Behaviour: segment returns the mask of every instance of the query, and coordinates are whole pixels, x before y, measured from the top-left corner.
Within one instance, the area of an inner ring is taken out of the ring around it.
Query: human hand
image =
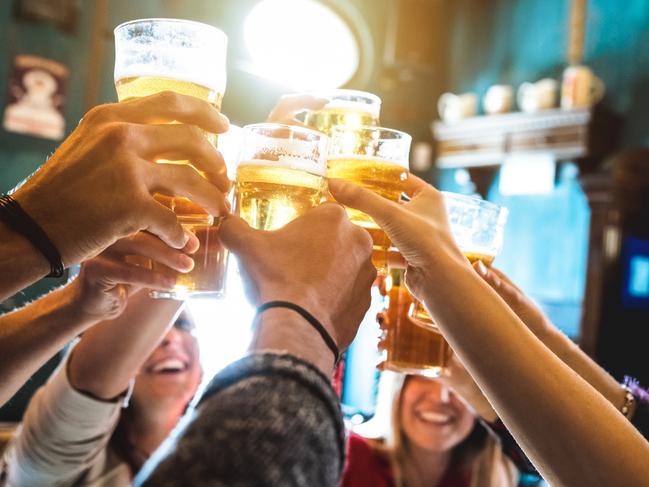
[[[168,91],[121,103],[101,105],[89,111],[78,126],[44,165],[14,193],[14,197],[28,214],[40,225],[58,250],[66,266],[83,261],[97,254],[120,238],[145,230],[155,235],[171,247],[181,249],[187,244],[187,237],[172,210],[155,201],[152,194],[157,192],[187,197],[213,215],[222,215],[228,211],[224,194],[230,187],[222,157],[206,138],[204,132],[220,133],[227,130],[229,122],[215,107],[200,99]],[[154,163],[159,159],[179,161],[188,160],[192,165]]]
[[[322,108],[327,104],[329,100],[308,95],[300,94],[283,95],[275,106],[271,111],[266,121],[272,123],[279,123],[289,125],[306,126],[304,123],[297,119],[297,115],[302,112],[309,110],[318,110]]]
[[[172,289],[177,279],[174,271],[187,272],[193,268],[195,262],[188,256],[198,249],[198,239],[189,232],[187,244],[180,250],[173,249],[156,237],[145,232],[140,232],[134,235],[119,240],[98,256],[83,263],[78,277],[69,285],[75,297],[74,301],[80,314],[90,320],[95,321],[113,319],[120,315],[126,306],[128,298],[143,287],[158,289]],[[161,263],[171,269],[169,275],[127,262],[126,256],[140,256]]]
[[[229,216],[221,223],[220,236],[223,244],[238,256],[241,270],[244,275],[248,295],[255,306],[274,300],[290,301],[304,308],[322,323],[341,350],[350,344],[364,315],[370,304],[370,289],[376,273],[370,259],[371,251],[371,240],[369,234],[349,221],[343,208],[338,204],[325,203],[289,223],[280,229],[268,232],[253,230],[239,217]]]
[[[398,203],[389,200],[362,187],[340,180],[329,180],[329,189],[336,200],[342,204],[362,211],[371,216],[386,233],[392,242],[399,250],[407,264],[406,283],[408,288],[415,297],[420,297],[427,281],[435,278],[436,272],[439,278],[440,263],[450,261],[461,266],[468,266],[468,262],[455,243],[449,225],[441,192],[410,173],[404,191],[411,199],[407,202]]]
[[[554,326],[551,322],[544,314],[506,275],[496,268],[486,266],[480,261],[476,261],[473,266],[476,271],[508,305],[520,319],[539,339],[545,343],[547,336],[556,330]]]

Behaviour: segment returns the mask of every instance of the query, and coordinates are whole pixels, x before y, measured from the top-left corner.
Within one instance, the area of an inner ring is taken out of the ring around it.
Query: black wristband
[[[64,273],[64,268],[60,254],[41,227],[30,217],[9,194],[0,198],[0,219],[15,231],[28,239],[33,246],[42,253],[49,263],[51,270],[47,277],[62,277]]]
[[[332,352],[334,356],[334,366],[338,363],[340,354],[337,345],[331,336],[320,322],[316,318],[303,308],[293,303],[285,301],[271,301],[259,306],[256,311],[256,317],[264,311],[273,308],[285,308],[293,310],[302,316],[320,335],[327,346]]]

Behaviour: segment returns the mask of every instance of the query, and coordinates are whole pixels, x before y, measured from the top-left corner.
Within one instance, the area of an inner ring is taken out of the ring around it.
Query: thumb
[[[338,202],[344,205],[361,211],[371,216],[379,226],[385,228],[389,223],[395,219],[396,214],[400,209],[398,204],[383,197],[367,189],[351,183],[338,179],[330,179],[328,182],[329,190]]]
[[[245,246],[256,235],[257,231],[252,228],[242,219],[239,216],[228,214],[222,221],[219,228],[219,237],[223,244],[230,250],[238,254],[242,253]]]

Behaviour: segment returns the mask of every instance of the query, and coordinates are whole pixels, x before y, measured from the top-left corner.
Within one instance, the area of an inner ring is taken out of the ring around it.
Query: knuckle
[[[115,122],[117,123],[111,123],[102,133],[104,142],[108,144],[113,149],[117,148],[122,150],[134,140],[134,135],[135,129],[131,124]]]
[[[161,101],[170,111],[175,112],[182,112],[185,106],[184,97],[178,93],[170,90],[166,90],[159,93],[158,95]]]
[[[110,118],[109,116],[112,110],[113,104],[102,104],[96,106],[92,108],[83,116],[82,121],[83,125],[93,125],[98,124]]]

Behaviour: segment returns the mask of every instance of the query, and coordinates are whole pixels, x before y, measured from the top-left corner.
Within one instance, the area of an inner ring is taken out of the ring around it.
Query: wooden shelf
[[[567,160],[584,158],[589,155],[590,134],[594,113],[589,109],[573,110],[550,109],[534,113],[525,113],[521,112],[468,118],[455,123],[433,122],[432,129],[436,144],[437,158],[436,165],[441,168],[479,167],[500,165],[506,156],[518,153],[541,152],[552,152],[557,160]]]

